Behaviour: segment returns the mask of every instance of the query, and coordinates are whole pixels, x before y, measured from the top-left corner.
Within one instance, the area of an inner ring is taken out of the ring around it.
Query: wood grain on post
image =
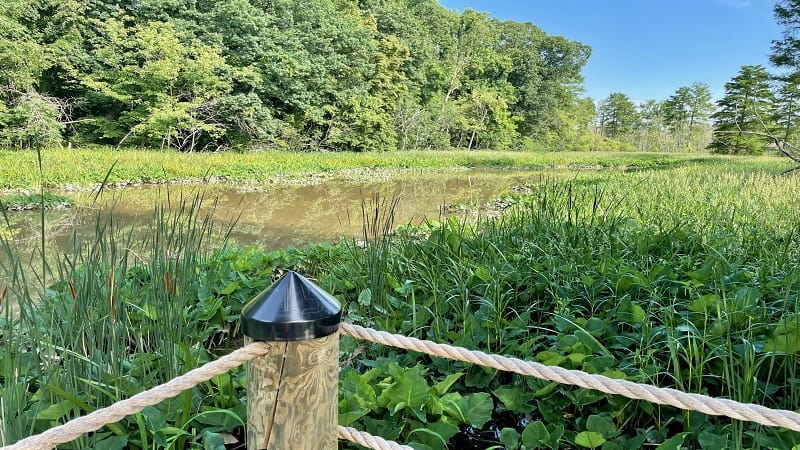
[[[338,363],[339,333],[318,339],[276,344],[266,356],[253,360],[247,367],[248,417],[247,450],[281,450],[285,449],[332,450],[337,449]]]
[[[290,272],[248,303],[242,311],[242,328],[248,342],[255,340],[273,343],[268,355],[252,360],[247,366],[247,450],[282,450],[286,449],[319,450],[334,450],[338,447],[337,433],[339,325],[341,317],[341,308],[335,298],[295,272]]]

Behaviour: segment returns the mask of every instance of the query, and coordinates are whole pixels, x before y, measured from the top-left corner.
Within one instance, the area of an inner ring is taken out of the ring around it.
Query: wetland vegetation
[[[311,277],[342,301],[347,320],[376,328],[625,379],[792,410],[800,398],[797,371],[800,348],[798,246],[798,175],[781,175],[783,165],[772,160],[735,160],[713,158],[644,168],[576,171],[569,179],[540,176],[496,201],[501,216],[468,221],[454,218],[408,225],[391,223],[391,198],[364,202],[363,246],[351,238],[270,251],[226,240],[232,231],[201,214],[201,198],[155,209],[145,238],[133,236],[109,216],[97,218],[96,231],[89,239],[77,239],[51,263],[31,267],[17,258],[2,267],[9,280],[0,290],[2,299],[19,303],[18,315],[6,310],[2,325],[3,426],[6,444],[131,395],[199,365],[241,343],[237,320],[240,307],[288,268]],[[340,390],[340,422],[426,449],[461,448],[738,448],[791,449],[800,438],[797,433],[658,406],[343,339]],[[243,371],[238,369],[63,448],[236,448],[244,419]],[[0,234],[6,253],[12,253],[8,236]],[[222,245],[207,246],[210,235],[222,240]]]

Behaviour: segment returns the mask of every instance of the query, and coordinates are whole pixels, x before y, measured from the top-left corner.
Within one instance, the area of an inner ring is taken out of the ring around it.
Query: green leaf
[[[52,405],[40,411],[36,416],[37,419],[42,420],[59,420],[70,412],[74,406],[72,402],[68,400],[64,400],[60,402]]]
[[[519,446],[521,437],[520,433],[516,430],[512,428],[503,428],[500,433],[500,440],[504,445],[506,449],[515,449]]]
[[[548,447],[550,444],[551,436],[545,425],[540,421],[535,421],[528,424],[523,431],[522,436],[522,442],[526,449],[536,449],[542,447]]]
[[[728,441],[727,434],[718,434],[705,430],[699,434],[698,441],[702,449],[715,450],[717,449],[728,448]]]
[[[366,432],[376,436],[380,436],[388,440],[394,440],[398,439],[401,433],[406,426],[407,422],[401,422],[399,425],[397,421],[390,421],[374,419],[370,417],[364,417],[364,423]]]
[[[453,374],[449,375],[443,380],[435,384],[432,389],[436,394],[440,396],[445,394],[449,389],[457,380],[463,376],[463,372]]]
[[[368,411],[374,407],[377,401],[376,394],[374,388],[367,383],[357,371],[353,370],[349,370],[344,376],[341,386],[340,394],[347,402],[351,407],[356,405],[360,409]]]
[[[363,290],[362,290],[358,297],[358,303],[362,306],[366,306],[364,307],[370,306],[372,299],[372,293],[371,289],[367,288]]]
[[[684,432],[676,435],[670,438],[659,445],[655,450],[680,450],[685,439],[689,432]]]
[[[708,311],[712,311],[715,306],[719,301],[719,297],[715,294],[707,294],[703,296],[690,302],[689,307],[689,311],[700,313],[704,313]]]
[[[607,441],[600,433],[588,431],[584,431],[575,436],[575,443],[580,446],[593,449],[601,446]]]
[[[476,428],[482,428],[485,423],[491,418],[494,406],[491,396],[487,393],[477,393],[465,396],[455,402],[461,413],[464,422]]]
[[[440,450],[444,448],[446,444],[446,442],[443,437],[439,434],[427,428],[416,428],[409,433],[409,436],[416,433],[420,433],[424,435],[418,437],[419,441],[428,446],[434,450]],[[426,437],[431,437],[434,439],[426,439]]]
[[[238,281],[234,281],[229,283],[219,292],[222,295],[228,295],[240,288],[239,282]]]
[[[517,386],[518,387],[502,388],[496,389],[493,393],[503,404],[509,411],[521,413],[526,413],[532,411],[535,407],[535,405],[528,403],[536,396],[532,393],[528,392]]]
[[[586,427],[588,431],[600,433],[604,438],[609,439],[619,434],[618,430],[611,421],[599,415],[590,415],[587,420]]]
[[[427,400],[429,395],[429,386],[421,373],[421,367],[415,367],[413,368],[405,369],[399,376],[395,378],[393,383],[381,393],[377,400],[379,404],[387,407],[393,414],[401,409],[406,408],[415,412],[420,410]]]
[[[646,318],[645,313],[642,307],[636,304],[631,304],[631,315],[632,313],[631,321],[634,323],[644,324]]]
[[[124,435],[122,436],[114,436],[104,439],[100,442],[96,442],[92,448],[96,450],[121,450],[125,449],[128,442],[128,437]]]
[[[206,430],[202,434],[202,438],[203,450],[226,450],[224,438],[221,434],[212,432]]]
[[[492,280],[492,276],[490,270],[484,266],[480,266],[476,268],[474,272],[476,276],[480,279],[485,282],[488,282]]]

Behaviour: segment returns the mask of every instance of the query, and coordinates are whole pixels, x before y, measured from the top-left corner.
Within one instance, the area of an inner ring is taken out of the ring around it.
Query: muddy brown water
[[[90,193],[65,193],[72,198],[77,196],[80,207],[46,213],[46,236],[49,243],[65,245],[74,226],[79,237],[89,237],[94,231],[93,218],[98,210],[102,214],[112,213],[116,224],[144,230],[153,217],[155,205],[177,205],[182,198],[203,197],[203,211],[212,214],[215,222],[221,227],[235,220],[232,238],[242,245],[255,245],[270,250],[316,242],[334,240],[341,236],[359,237],[362,233],[362,201],[373,209],[375,202],[384,203],[396,197],[398,201],[395,211],[395,226],[409,222],[418,224],[426,220],[440,220],[443,215],[469,215],[466,211],[488,203],[512,187],[541,179],[542,171],[472,171],[433,173],[405,173],[388,176],[378,175],[372,180],[333,179],[310,184],[289,184],[236,186],[219,184],[136,186],[104,190],[96,202]],[[40,214],[36,212],[10,213],[13,242],[20,255],[27,255],[40,241]],[[466,204],[467,208],[453,207]]]

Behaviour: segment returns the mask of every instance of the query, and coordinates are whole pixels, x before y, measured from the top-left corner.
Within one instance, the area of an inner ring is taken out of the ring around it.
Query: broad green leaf
[[[427,400],[429,395],[429,386],[422,375],[419,367],[405,369],[399,376],[395,378],[392,384],[384,390],[377,399],[378,404],[386,406],[393,414],[401,409],[406,408],[412,411],[420,411]]]
[[[689,307],[689,311],[700,313],[704,313],[709,311],[713,311],[719,301],[719,297],[715,294],[707,294],[690,302]]]
[[[374,419],[370,417],[364,417],[364,423],[366,432],[376,436],[380,436],[388,440],[397,440],[403,430],[406,426],[408,422],[401,422],[399,423],[395,420],[390,421]]]
[[[457,434],[461,430],[457,425],[447,422],[442,417],[439,421],[428,424],[428,428],[433,431],[437,433],[445,442],[449,442],[451,438]]]
[[[358,303],[362,306],[366,306],[364,307],[370,306],[372,299],[372,293],[371,289],[367,288],[363,290],[362,290],[358,297]]]
[[[631,312],[632,316],[631,321],[634,323],[638,323],[640,324],[644,323],[646,318],[645,313],[642,307],[636,304],[631,304]]]
[[[593,317],[587,320],[585,327],[585,331],[586,331],[596,337],[600,337],[605,329],[605,322],[599,318]]]
[[[340,394],[351,408],[357,404],[359,409],[368,410],[372,409],[375,405],[377,400],[374,388],[367,383],[357,371],[353,370],[349,370],[345,375],[341,385]]]
[[[676,435],[668,439],[659,445],[657,446],[655,450],[680,450],[685,439],[689,432],[684,432]]]
[[[239,282],[238,281],[234,281],[229,283],[219,292],[222,295],[228,295],[240,288]]]
[[[513,387],[509,388],[502,388],[496,389],[493,393],[503,404],[505,408],[512,412],[525,413],[532,411],[535,407],[535,405],[529,403],[535,396],[533,393],[526,391],[519,387]]]
[[[435,384],[432,389],[436,394],[440,396],[445,394],[455,382],[463,376],[463,372],[453,374],[449,375],[443,380]]]
[[[481,428],[491,417],[494,409],[494,405],[490,394],[486,393],[477,393],[465,396],[455,402],[457,405],[462,415],[462,419],[465,423],[477,428]]]
[[[492,276],[490,270],[484,266],[480,266],[476,268],[474,272],[476,276],[480,279],[485,282],[488,282],[492,280]]]
[[[207,431],[202,432],[202,438],[203,450],[226,450],[224,438],[221,434],[213,432]]]
[[[125,449],[128,442],[128,437],[124,435],[122,436],[114,436],[104,439],[100,442],[96,442],[92,448],[96,450],[121,450]]]
[[[544,448],[550,446],[551,436],[545,425],[540,421],[535,421],[528,424],[523,431],[522,436],[522,442],[526,449],[531,449]]]
[[[70,412],[74,406],[72,402],[68,400],[64,400],[60,402],[52,405],[51,405],[43,410],[39,411],[35,418],[41,420],[58,420]]]
[[[588,431],[584,431],[576,435],[575,439],[575,443],[580,446],[592,449],[602,446],[606,441],[606,440],[600,433]]]
[[[434,431],[427,428],[416,428],[409,433],[409,436],[417,434],[417,440],[434,450],[441,450],[446,446],[446,442],[442,436]]]
[[[167,417],[165,413],[158,409],[152,406],[147,406],[149,407],[144,408],[141,413],[144,418],[145,422],[150,429],[157,430],[162,428],[166,426],[167,421]]]
[[[519,445],[521,436],[519,432],[515,429],[506,427],[500,431],[500,440],[504,445],[506,449],[516,449]]]
[[[716,434],[707,430],[702,432],[698,436],[698,441],[702,449],[713,450],[719,449],[728,448],[728,441],[727,434]]]
[[[600,433],[604,438],[609,439],[619,434],[618,430],[611,421],[599,415],[590,415],[588,419],[587,418],[586,429],[589,431]]]

